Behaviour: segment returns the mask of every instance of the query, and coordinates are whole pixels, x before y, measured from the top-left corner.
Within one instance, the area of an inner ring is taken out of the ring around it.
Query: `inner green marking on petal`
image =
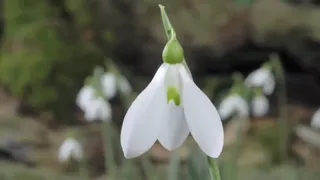
[[[178,106],[181,104],[181,100],[178,90],[174,87],[169,87],[167,90],[167,103],[171,102],[169,101],[174,101],[175,105]]]

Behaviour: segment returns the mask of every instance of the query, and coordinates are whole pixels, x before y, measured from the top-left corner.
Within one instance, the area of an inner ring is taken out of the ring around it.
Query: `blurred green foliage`
[[[74,1],[70,0],[66,2],[68,10],[72,15],[72,21],[68,21],[68,19],[61,16],[61,9],[49,3],[51,1],[33,0],[7,0],[4,2],[6,11],[5,37],[1,51],[2,55],[0,59],[0,83],[6,86],[13,94],[16,97],[38,109],[52,112],[56,116],[66,118],[67,115],[71,115],[70,110],[74,105],[75,97],[78,90],[82,87],[84,78],[92,72],[93,67],[98,64],[103,64],[104,60],[104,56],[99,49],[96,48],[91,40],[86,37],[91,17],[83,0]],[[64,1],[56,1],[57,4]]]

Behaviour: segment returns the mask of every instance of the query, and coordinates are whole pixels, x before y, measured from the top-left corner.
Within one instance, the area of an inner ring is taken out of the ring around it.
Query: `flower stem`
[[[220,173],[217,160],[208,156],[207,155],[207,159],[209,167],[209,171],[211,179],[212,180],[221,180]]]
[[[235,147],[233,147],[233,150],[231,154],[231,158],[230,162],[229,171],[227,175],[229,176],[228,180],[236,180],[237,174],[238,173],[237,168],[237,163],[242,151],[244,141],[246,134],[246,130],[245,132],[243,127],[244,127],[250,123],[250,120],[246,118],[243,118],[239,119],[233,119],[240,121],[239,125],[237,128],[236,132],[236,136]]]
[[[111,123],[105,122],[102,122],[101,134],[103,141],[103,146],[105,162],[105,166],[108,177],[116,178],[116,166],[114,158],[113,143],[113,130],[111,126]]]
[[[170,40],[172,35],[175,34],[176,34],[174,29],[173,26],[172,26],[170,21],[165,10],[165,6],[164,6],[160,4],[159,4],[161,15],[162,20],[164,28],[167,38],[168,42]],[[182,62],[185,67],[190,75],[191,79],[192,77],[192,75],[190,69],[187,64],[184,58],[183,62]]]
[[[89,174],[87,165],[87,161],[86,157],[82,157],[84,158],[80,161],[79,173],[81,178],[83,178],[83,180],[89,180],[90,178],[89,179]]]
[[[278,127],[280,136],[279,141],[280,160],[284,161],[287,160],[287,150],[288,146],[289,130],[289,124],[287,116],[287,99],[286,84],[284,71],[278,56],[276,55],[271,55],[271,59],[275,69],[276,73],[277,82],[279,90],[278,97],[278,104],[280,112],[279,113]]]

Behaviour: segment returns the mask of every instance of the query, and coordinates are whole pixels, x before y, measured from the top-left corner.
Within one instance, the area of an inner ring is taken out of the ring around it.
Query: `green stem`
[[[301,171],[300,179],[302,180],[307,179],[309,178],[308,173],[308,167],[313,160],[313,146],[312,148],[310,144],[307,144],[307,151],[306,160],[304,166],[300,171]]]
[[[207,159],[209,167],[209,171],[211,179],[212,180],[221,180],[220,173],[217,160],[212,158],[208,156],[207,155]]]
[[[101,129],[101,133],[103,141],[105,164],[106,171],[108,175],[108,177],[116,178],[116,164],[114,158],[113,143],[113,130],[111,126],[111,123],[107,122],[103,122],[102,125]]]
[[[284,78],[280,78],[281,82],[279,86],[279,92],[278,103],[280,106],[280,117],[279,121],[280,125],[279,126],[281,134],[280,143],[280,149],[282,160],[286,160],[287,158],[287,153],[289,130],[289,125],[287,115],[287,100],[286,89],[285,80]]]
[[[84,158],[80,161],[79,173],[81,178],[83,178],[83,180],[87,180],[91,179],[89,177],[89,173],[87,165],[86,157],[82,157]]]
[[[161,13],[162,20],[164,28],[167,38],[168,42],[171,38],[172,34],[176,34],[174,29],[173,26],[172,26],[170,21],[165,10],[165,6],[164,6],[160,4],[159,5]],[[192,75],[190,69],[187,64],[184,58],[183,62],[182,62],[185,67],[190,75],[190,76],[192,79]]]
[[[155,178],[154,177],[156,173],[153,167],[153,166],[150,161],[148,156],[143,156],[141,160],[143,171],[145,174],[146,179],[150,180]]]
[[[279,89],[278,94],[278,104],[280,112],[279,115],[278,125],[280,137],[279,142],[280,159],[283,161],[287,160],[287,152],[289,133],[289,124],[287,116],[287,99],[286,84],[284,71],[278,56],[276,55],[271,55],[271,59],[273,63],[276,73],[277,80],[277,84]]]
[[[236,138],[235,147],[233,147],[233,151],[231,155],[230,168],[228,174],[229,177],[228,180],[236,180],[237,178],[237,172],[238,174],[237,167],[237,163],[239,158],[242,151],[241,152],[243,145],[245,136],[246,136],[245,132],[243,132],[243,129],[241,125],[244,125],[248,123],[250,121],[246,118],[241,118],[243,119],[237,119],[235,120],[242,121],[244,122],[239,123],[239,125],[236,131]]]
[[[175,180],[179,179],[179,175],[180,163],[180,155],[178,151],[174,151],[171,156],[171,159],[169,165],[168,178],[166,179],[171,180]]]

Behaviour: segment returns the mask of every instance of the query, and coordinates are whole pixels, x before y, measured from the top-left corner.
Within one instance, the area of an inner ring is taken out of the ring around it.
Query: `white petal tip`
[[[125,150],[123,150],[124,156],[126,159],[132,159],[137,157],[141,155],[139,152],[139,154],[131,151]]]
[[[221,149],[213,152],[209,154],[206,155],[212,158],[218,158],[222,152],[223,148],[221,148]]]

